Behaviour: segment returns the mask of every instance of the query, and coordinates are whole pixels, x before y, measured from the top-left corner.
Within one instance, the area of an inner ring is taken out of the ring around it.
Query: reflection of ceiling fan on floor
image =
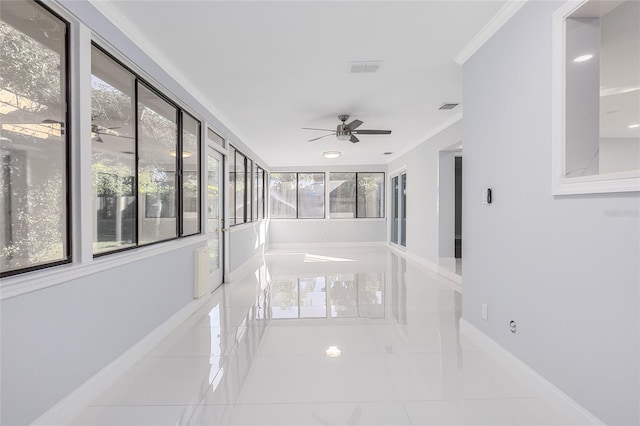
[[[364,123],[360,120],[354,120],[346,125],[346,121],[349,119],[349,115],[339,115],[338,118],[343,123],[338,125],[335,131],[329,129],[307,128],[301,128],[307,130],[313,130],[328,131],[332,133],[309,140],[309,142],[324,138],[330,136],[337,136],[337,140],[348,140],[355,144],[360,140],[355,136],[356,134],[360,135],[365,134],[371,135],[386,134],[391,134],[391,130],[355,130]]]

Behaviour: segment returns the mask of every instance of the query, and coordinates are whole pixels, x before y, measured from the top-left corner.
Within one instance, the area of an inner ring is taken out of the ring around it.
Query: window
[[[324,173],[298,173],[298,218],[325,218],[325,198]]]
[[[225,148],[225,142],[224,138],[216,133],[213,129],[209,128],[207,128],[207,135],[208,139],[219,145],[220,147]]]
[[[229,195],[229,206],[231,211],[229,219],[230,221],[230,225],[236,225],[236,178],[236,152],[234,147],[230,146],[229,163],[229,189],[228,187]]]
[[[230,146],[229,163],[229,189],[230,201],[229,205],[232,206],[229,219],[231,225],[243,224],[251,221],[251,165],[252,161],[232,146]]]
[[[256,209],[256,213],[255,217],[260,220],[265,218],[265,191],[266,187],[265,182],[266,175],[264,169],[256,165],[256,170],[255,174],[256,178],[256,203],[255,201]]]
[[[356,173],[330,173],[330,214],[331,218],[356,218]]]
[[[384,218],[384,173],[330,173],[330,213],[332,218]]]
[[[182,112],[182,145],[183,149],[182,158],[183,163],[182,174],[182,209],[183,225],[182,236],[191,235],[200,233],[200,158],[198,154],[200,145],[200,123],[189,114]]]
[[[67,107],[68,99],[67,46],[68,24],[34,1],[3,2],[0,18],[0,38],[2,42],[0,85],[0,156],[2,167],[2,193],[0,213],[2,228],[0,235],[0,275],[5,276],[70,261],[69,190],[69,144]]]
[[[640,191],[640,105],[637,92],[640,82],[640,2],[630,0],[611,2],[589,0],[578,4],[569,2],[558,10],[554,17],[554,121],[553,182],[555,195],[589,193]]]
[[[247,158],[246,161],[246,180],[245,178],[247,188],[246,193],[247,193],[246,198],[247,202],[246,209],[246,221],[249,222],[255,220],[254,207],[254,195],[255,190],[254,186],[253,173],[254,168],[252,159]]]
[[[270,186],[271,214],[272,218],[325,218],[325,189],[324,181],[325,177],[324,173],[270,173]]]
[[[384,173],[357,173],[357,218],[384,218]]]
[[[297,218],[297,173],[270,173],[270,189],[269,193],[270,197],[271,218]]]
[[[135,145],[135,76],[114,62],[93,45],[92,56],[91,102],[92,106],[92,165],[94,185],[95,222],[93,240],[93,252],[98,253],[135,245],[136,241],[136,211],[134,182],[136,174]]]
[[[139,244],[145,244],[177,237],[176,195],[177,145],[178,140],[177,109],[162,98],[144,84],[138,84],[138,185],[139,197],[138,202],[139,210],[144,213],[139,216]]]
[[[406,247],[406,173],[402,173],[398,175],[391,177],[391,206],[392,216],[390,238],[391,243]]]
[[[95,212],[93,252],[98,255],[128,248],[200,233],[200,123],[95,45],[92,48],[92,159]]]

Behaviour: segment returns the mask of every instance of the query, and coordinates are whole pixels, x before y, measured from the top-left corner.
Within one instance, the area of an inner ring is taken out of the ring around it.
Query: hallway
[[[584,424],[584,419],[554,395],[549,395],[527,372],[499,363],[460,333],[461,295],[455,290],[456,285],[445,278],[411,263],[384,247],[295,250],[271,250],[265,254],[263,264],[243,278],[216,290],[205,305],[103,394],[75,420],[75,425],[175,425],[179,424],[280,425],[385,425],[501,424],[555,425]]]

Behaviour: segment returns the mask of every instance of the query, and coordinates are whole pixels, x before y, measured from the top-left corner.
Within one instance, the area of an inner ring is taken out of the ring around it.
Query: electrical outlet
[[[481,306],[481,318],[486,321],[488,321],[488,305],[483,303]]]

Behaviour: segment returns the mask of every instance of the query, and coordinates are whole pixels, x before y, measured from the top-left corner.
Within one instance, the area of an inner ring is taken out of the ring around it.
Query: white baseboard
[[[307,249],[312,248],[332,248],[367,247],[376,247],[385,246],[388,244],[383,241],[377,242],[344,242],[322,243],[269,243],[269,249],[296,249],[303,248]]]
[[[529,374],[545,389],[547,394],[555,396],[554,401],[549,402],[562,402],[565,407],[569,407],[577,417],[579,424],[602,425],[607,425],[545,378],[494,340],[488,336],[466,320],[462,318],[460,320],[460,332],[470,339],[480,348],[504,363],[525,371]]]
[[[68,425],[101,394],[111,386],[157,345],[208,301],[211,296],[206,295],[198,299],[194,300],[185,306],[129,349],[77,388],[31,423],[31,425]]]
[[[254,272],[257,267],[259,267],[263,260],[264,252],[260,251],[255,253],[252,257],[248,259],[237,268],[230,272],[228,282],[232,282],[239,279],[243,277],[250,272]]]
[[[397,248],[397,247],[390,245],[390,249],[399,255],[427,269],[437,273],[452,281],[451,287],[458,292],[462,294],[462,277],[453,272],[441,267],[437,264],[421,257],[411,252]]]

